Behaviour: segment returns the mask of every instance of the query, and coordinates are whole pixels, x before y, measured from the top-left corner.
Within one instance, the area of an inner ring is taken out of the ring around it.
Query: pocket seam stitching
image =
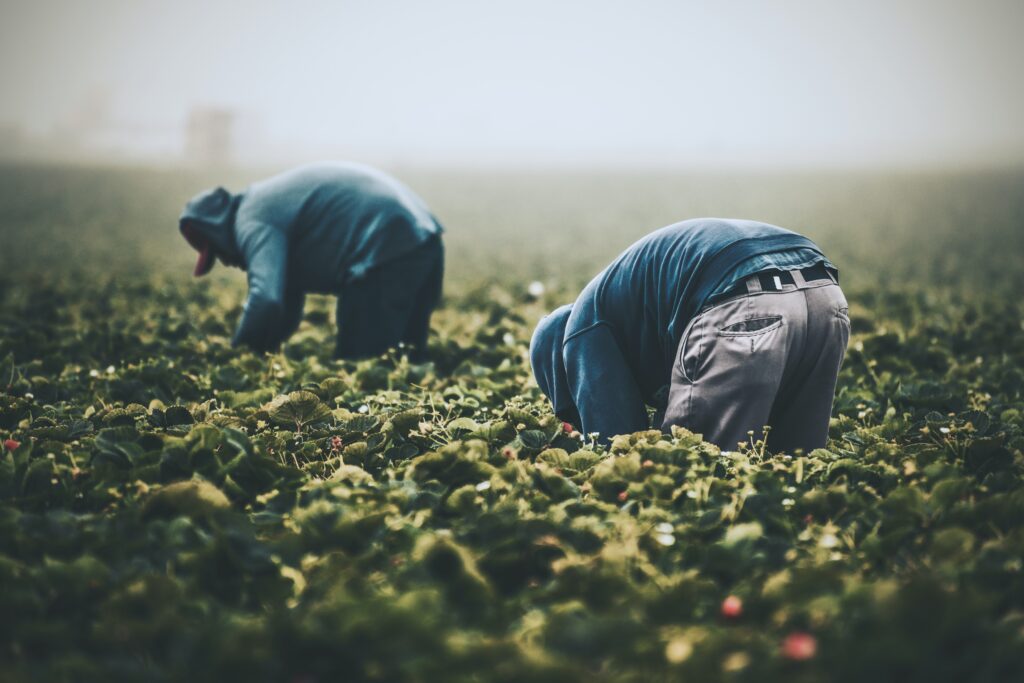
[[[689,383],[693,383],[687,372],[685,364],[685,354],[686,348],[693,334],[695,328],[702,323],[703,312],[691,321],[684,332],[683,338],[677,350],[676,364],[682,377]]]

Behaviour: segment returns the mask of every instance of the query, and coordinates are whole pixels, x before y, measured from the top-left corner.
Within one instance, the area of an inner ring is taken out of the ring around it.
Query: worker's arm
[[[304,309],[304,302],[305,296],[302,291],[292,290],[288,290],[285,295],[282,320],[278,335],[277,344],[282,344],[296,332],[301,323]]]
[[[571,336],[563,345],[563,355],[569,387],[582,422],[581,430],[584,434],[599,433],[599,441],[607,443],[613,436],[644,430],[649,427],[645,404],[635,380],[609,327],[604,324],[599,324]]]
[[[282,331],[286,323],[285,312],[285,299],[288,253],[287,238],[283,231],[267,225],[258,225],[245,230],[239,244],[246,261],[248,280],[248,295],[243,314],[233,339],[233,346],[246,345],[258,351],[271,351],[277,348],[282,338]]]

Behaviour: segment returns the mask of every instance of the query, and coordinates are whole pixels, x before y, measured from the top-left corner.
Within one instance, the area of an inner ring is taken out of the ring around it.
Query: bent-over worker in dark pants
[[[444,266],[443,229],[422,200],[399,181],[376,169],[353,163],[327,162],[303,166],[256,183],[237,195],[219,187],[199,194],[188,203],[178,222],[182,235],[199,253],[195,276],[207,274],[217,260],[247,270],[249,289],[244,311],[233,338],[233,345],[246,345],[258,351],[274,351],[299,328],[306,293],[336,294],[338,334],[335,356],[354,359],[377,355],[403,342],[411,347],[410,357],[419,361],[425,354],[431,313],[440,301]]]
[[[846,300],[838,285],[838,272],[812,240],[782,228],[754,221],[707,218],[685,221],[660,229],[631,246],[587,285],[576,301],[543,318],[534,333],[529,352],[537,381],[559,417],[589,433],[599,433],[601,440],[650,428],[647,406],[656,408],[656,427],[667,430],[673,425],[686,427],[728,450],[770,425],[769,447],[777,451],[809,450],[825,444],[838,373],[851,332]]]

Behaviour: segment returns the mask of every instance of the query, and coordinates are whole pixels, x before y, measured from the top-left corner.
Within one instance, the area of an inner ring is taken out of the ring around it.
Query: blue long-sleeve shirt
[[[253,184],[243,192],[234,196],[221,188],[198,195],[187,206],[180,221],[191,221],[211,243],[217,256],[227,264],[240,266],[247,271],[249,290],[243,314],[232,342],[263,350],[274,348],[298,326],[305,293],[337,293],[348,282],[360,279],[368,270],[407,253],[443,230],[423,201],[406,186],[383,172],[358,163],[326,162],[303,166]]]

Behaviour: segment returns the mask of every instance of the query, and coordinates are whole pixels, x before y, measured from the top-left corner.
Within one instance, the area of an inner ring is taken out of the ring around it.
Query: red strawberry
[[[722,616],[729,619],[734,619],[741,616],[743,607],[742,601],[739,597],[732,595],[728,595],[723,601],[720,608]]]
[[[4,446],[8,451],[12,451],[16,449],[20,446],[20,442],[13,439],[8,439],[4,441]]]
[[[562,428],[563,432],[567,434],[571,434],[574,430],[573,426],[569,423],[567,422],[563,422],[562,424]]]
[[[793,632],[786,636],[781,645],[781,653],[784,658],[796,661],[804,661],[812,658],[816,655],[817,643],[813,635],[803,632]]]
[[[628,490],[624,490],[618,494],[618,500],[621,502],[625,502],[628,498]]]

